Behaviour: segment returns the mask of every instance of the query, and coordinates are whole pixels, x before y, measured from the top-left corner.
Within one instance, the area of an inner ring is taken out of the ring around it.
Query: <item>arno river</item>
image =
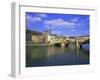
[[[43,66],[54,66],[58,65],[56,66],[61,65],[76,65],[89,64],[89,54],[90,56],[89,51],[89,45],[87,44],[85,45],[83,45],[81,49],[80,49],[73,47],[67,47],[63,48],[59,47],[54,47],[38,46],[27,46],[26,49],[26,67],[30,67]]]

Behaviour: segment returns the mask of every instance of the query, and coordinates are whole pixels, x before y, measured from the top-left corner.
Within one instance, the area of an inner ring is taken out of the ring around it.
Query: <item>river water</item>
[[[83,45],[81,49],[80,49],[73,47],[67,47],[63,48],[59,47],[54,47],[38,46],[27,46],[26,49],[26,67],[30,67],[43,66],[51,66],[66,65],[76,65],[89,64],[89,54],[90,56],[89,51],[89,44],[85,44],[87,45]]]

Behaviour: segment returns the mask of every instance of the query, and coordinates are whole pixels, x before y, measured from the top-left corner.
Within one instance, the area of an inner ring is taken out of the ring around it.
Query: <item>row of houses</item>
[[[56,41],[57,42],[58,41],[59,43],[59,39],[60,41],[63,37],[65,40],[69,40],[69,38],[68,37],[64,37],[60,36],[59,37],[55,34],[51,34],[51,33],[47,31],[41,32],[34,31],[28,30],[26,30],[26,43],[35,43],[33,44],[40,43],[46,43],[46,44],[51,42],[54,41],[52,42]]]
[[[35,31],[26,30],[26,43],[47,43],[47,38],[48,34],[47,31],[43,32],[44,33]]]
[[[58,36],[54,34],[49,34],[48,31],[40,32],[34,31],[26,30],[26,43],[35,43],[33,44],[38,43],[49,43],[51,39],[53,39]]]
[[[83,36],[71,37],[57,36],[56,34],[52,34],[49,32],[48,31],[40,32],[28,30],[26,30],[26,43],[35,43],[33,44],[38,43],[47,43],[45,44],[52,42],[56,42],[63,41],[60,39],[63,39],[65,41],[75,42],[75,39],[78,38],[78,39],[81,38],[83,39],[84,38],[88,39],[86,38],[90,36]]]

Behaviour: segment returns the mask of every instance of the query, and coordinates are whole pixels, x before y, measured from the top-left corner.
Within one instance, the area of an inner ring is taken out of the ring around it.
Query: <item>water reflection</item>
[[[35,47],[30,46],[32,47],[26,47],[26,67],[42,66],[48,66],[63,65],[69,65],[84,64],[89,64],[89,50],[88,50],[84,48],[81,49],[73,47],[62,48],[58,47],[43,47],[39,46]]]

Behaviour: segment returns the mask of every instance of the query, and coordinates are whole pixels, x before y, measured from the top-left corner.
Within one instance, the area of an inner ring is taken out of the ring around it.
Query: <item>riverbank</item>
[[[48,44],[26,44],[26,46],[51,46]]]

